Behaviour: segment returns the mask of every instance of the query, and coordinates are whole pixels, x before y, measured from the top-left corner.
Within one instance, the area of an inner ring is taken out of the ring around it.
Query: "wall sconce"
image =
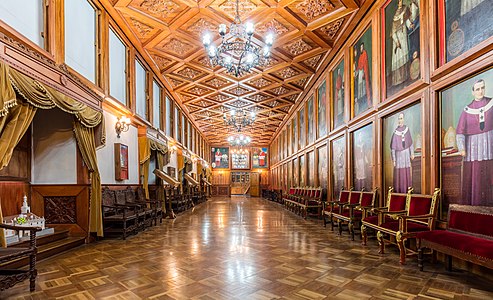
[[[115,129],[117,134],[117,138],[120,138],[120,134],[123,132],[127,132],[129,130],[130,124],[131,123],[130,119],[124,116],[118,118],[116,123],[115,125]]]
[[[169,148],[170,153],[175,153],[177,151],[177,147],[174,145],[173,145],[170,147]]]

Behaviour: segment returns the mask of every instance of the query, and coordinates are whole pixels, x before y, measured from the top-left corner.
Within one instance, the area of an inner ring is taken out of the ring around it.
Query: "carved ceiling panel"
[[[222,116],[234,109],[243,109],[258,113],[254,125],[246,129],[246,134],[250,134],[257,145],[269,143],[278,126],[292,113],[292,109],[317,79],[327,62],[336,54],[331,50],[340,42],[342,33],[353,28],[361,20],[354,17],[358,11],[361,1],[349,0],[239,0],[239,14],[242,22],[251,21],[255,24],[254,44],[264,47],[264,37],[269,33],[273,33],[275,37],[268,63],[238,78],[228,73],[224,68],[212,66],[201,42],[204,31],[212,33],[215,45],[219,44],[221,39],[217,31],[218,25],[224,23],[229,27],[236,14],[236,0],[102,0],[106,6],[114,6],[114,10],[109,9],[111,16],[119,25],[128,27],[146,52],[144,58],[161,72],[167,89],[176,100],[180,102],[209,142],[226,143],[226,137],[233,129],[224,124]]]

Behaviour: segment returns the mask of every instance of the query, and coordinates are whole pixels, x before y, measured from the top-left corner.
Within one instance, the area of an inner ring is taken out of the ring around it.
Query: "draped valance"
[[[157,141],[152,139],[145,135],[138,138],[139,148],[139,163],[141,166],[141,174],[143,177],[142,182],[145,194],[147,199],[149,196],[148,182],[149,174],[149,169],[151,150],[157,151],[158,155],[158,163],[160,164],[159,169],[160,169],[164,166],[160,165],[164,162],[164,156],[168,151],[167,142]]]
[[[68,113],[75,115],[77,119],[84,127],[92,128],[100,124],[103,117],[102,112],[86,105],[59,92],[52,88],[11,68],[7,64],[0,63],[0,68],[2,76],[0,84],[2,91],[2,96],[0,100],[0,116],[4,116],[8,114],[8,110],[16,105],[15,92],[25,101],[36,108],[49,109],[56,107]]]

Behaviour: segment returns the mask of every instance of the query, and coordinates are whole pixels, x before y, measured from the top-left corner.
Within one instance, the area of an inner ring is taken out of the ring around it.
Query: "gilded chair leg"
[[[342,221],[339,219],[337,220],[338,226],[339,235],[342,236]]]
[[[398,231],[396,235],[396,239],[400,252],[400,263],[401,265],[405,265],[406,251],[405,244],[404,246],[405,239],[402,235],[402,232]]]
[[[384,241],[383,232],[382,234],[379,230],[377,233],[377,238],[379,245],[379,254],[384,254],[385,250],[385,245]]]
[[[367,236],[366,227],[365,225],[361,225],[361,233],[362,241],[362,245],[366,246],[367,244]]]

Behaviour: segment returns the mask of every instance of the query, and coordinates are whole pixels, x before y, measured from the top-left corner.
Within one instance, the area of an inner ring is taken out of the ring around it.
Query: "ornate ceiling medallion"
[[[250,13],[256,9],[257,5],[251,1],[249,0],[239,0],[238,3],[238,10],[241,16],[246,15]],[[236,10],[236,0],[228,0],[219,5],[219,8],[228,14],[232,16],[235,14]]]
[[[205,85],[206,84],[213,87],[218,88],[222,87],[228,84],[228,81],[215,77],[207,81],[205,81]]]
[[[172,1],[168,0],[169,1],[157,0],[145,0],[140,6],[144,9],[152,13],[152,14],[161,16],[164,18],[166,18],[168,14],[176,13],[180,7],[179,5]]]
[[[321,28],[321,31],[325,34],[326,34],[329,39],[331,40],[335,39],[335,38],[345,19],[343,18],[342,18],[326,26]]]
[[[315,70],[317,67],[320,60],[322,56],[320,53],[319,55],[317,55],[308,59],[304,60],[303,63],[309,67]]]
[[[147,38],[150,33],[152,32],[153,28],[153,27],[141,22],[138,20],[132,17],[130,17],[130,21],[131,23],[133,28],[135,28],[135,29],[139,35],[140,38]]]
[[[203,18],[201,18],[192,24],[193,25],[188,26],[186,30],[200,36],[201,35],[206,31],[215,32],[217,31],[217,28],[218,24],[216,23],[211,22]]]
[[[172,38],[169,42],[163,45],[162,48],[165,52],[166,51],[173,53],[178,57],[182,57],[188,53],[193,49],[193,45],[189,44],[190,43],[183,42],[175,38]]]
[[[177,71],[176,73],[181,76],[188,79],[193,80],[198,77],[203,73],[199,71],[191,68],[190,67],[186,67],[181,70]]]
[[[326,0],[304,0],[296,5],[296,8],[307,17],[307,19],[311,20],[334,9],[334,6],[330,1]]]
[[[290,67],[287,67],[283,69],[274,73],[275,74],[280,77],[284,79],[287,79],[295,76],[300,74],[300,72],[296,70],[295,69]]]
[[[248,83],[254,86],[259,89],[264,87],[270,85],[272,82],[261,77],[257,79],[255,79],[248,81]]]
[[[311,50],[313,49],[313,47],[300,38],[300,39],[297,40],[284,46],[283,48],[288,51],[291,55],[296,56]]]
[[[290,32],[289,31],[288,27],[287,27],[277,20],[273,19],[263,24],[257,29],[259,33],[273,32],[277,35],[281,35],[285,33]]]

